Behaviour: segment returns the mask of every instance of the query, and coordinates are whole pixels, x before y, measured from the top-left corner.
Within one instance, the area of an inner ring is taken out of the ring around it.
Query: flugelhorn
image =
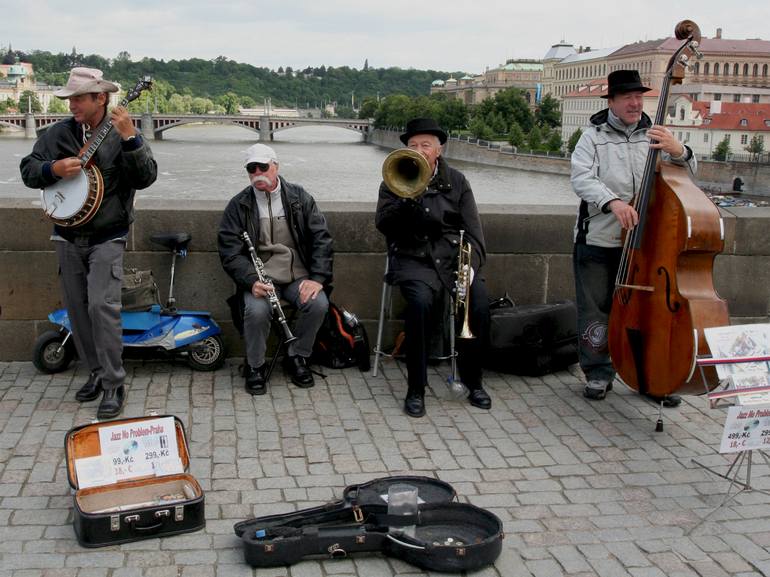
[[[273,287],[267,293],[268,300],[273,310],[273,312],[284,333],[284,342],[289,343],[297,339],[292,333],[280,304],[280,300]],[[243,231],[240,236],[246,245],[253,263],[260,283],[266,284],[272,287],[273,283],[265,274],[263,262],[258,256],[254,246],[247,231]]]
[[[388,189],[398,196],[404,198],[415,198],[421,195],[427,188],[432,178],[432,172],[429,164],[423,155],[416,151],[408,148],[403,148],[392,151],[385,159],[382,166],[382,177]]]

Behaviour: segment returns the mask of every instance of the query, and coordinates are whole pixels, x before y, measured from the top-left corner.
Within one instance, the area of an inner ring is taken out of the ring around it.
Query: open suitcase
[[[245,561],[253,567],[272,567],[292,564],[310,556],[344,557],[355,552],[381,552],[429,570],[448,572],[470,571],[492,564],[500,554],[503,534],[501,522],[494,514],[472,505],[453,502],[457,495],[451,485],[433,478],[412,476],[395,476],[377,479],[363,484],[349,486],[344,490],[343,499],[329,504],[284,514],[267,516],[240,522],[233,528],[243,541]],[[388,514],[387,495],[390,486],[405,483],[417,487],[419,508],[416,516],[396,518]],[[413,525],[413,535],[397,528]]]
[[[71,429],[65,436],[65,450],[70,484],[74,490],[74,528],[79,544],[85,547],[98,547],[119,544],[157,536],[164,536],[199,530],[205,526],[203,490],[197,480],[187,472],[189,465],[189,452],[183,425],[178,418],[171,416],[152,416],[87,424]],[[111,436],[113,431],[126,431],[128,436],[112,439],[104,445],[113,445],[118,452],[106,454],[107,448],[102,444],[106,433]],[[160,458],[174,451],[171,443],[175,444],[180,463],[171,468]]]

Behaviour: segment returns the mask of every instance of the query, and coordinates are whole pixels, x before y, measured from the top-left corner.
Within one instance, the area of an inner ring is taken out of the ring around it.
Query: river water
[[[244,150],[256,141],[257,134],[241,127],[212,124],[183,126],[164,132],[164,140],[150,143],[159,167],[159,178],[150,188],[137,192],[137,202],[144,198],[184,200],[190,199],[227,200],[249,183],[242,162]],[[334,127],[315,126],[297,128],[277,133],[271,145],[278,155],[282,174],[288,181],[302,184],[318,201],[376,201],[381,175],[381,165],[389,149],[363,143],[358,133]],[[478,204],[511,204],[576,205],[578,201],[570,188],[568,177],[455,161],[450,164],[462,171],[471,184]],[[23,133],[6,131],[0,137],[0,197],[29,197],[33,203],[39,203],[39,192],[25,187],[21,181],[18,168],[19,162],[31,149],[33,141],[22,138]]]

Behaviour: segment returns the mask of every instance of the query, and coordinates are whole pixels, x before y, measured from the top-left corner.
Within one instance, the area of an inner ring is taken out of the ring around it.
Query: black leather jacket
[[[325,218],[318,208],[313,197],[300,186],[289,183],[279,176],[281,183],[281,197],[291,234],[303,264],[309,272],[309,278],[322,284],[327,292],[330,288],[333,276],[333,250],[332,241]],[[239,235],[246,229],[255,245],[260,237],[259,232],[259,217],[253,189],[250,185],[230,200],[223,214],[218,234],[218,249],[222,265],[227,274],[234,280],[239,290],[249,291],[258,278],[251,258],[245,244]]]
[[[157,179],[157,165],[149,147],[140,136],[124,143],[114,128],[101,144],[95,155],[95,164],[101,172],[104,183],[104,196],[99,209],[90,221],[78,227],[67,227],[55,226],[56,233],[65,238],[88,237],[96,243],[113,238],[118,234],[126,234],[134,217],[133,202],[135,190],[147,188]],[[51,171],[51,161],[77,156],[82,146],[82,126],[71,117],[51,125],[37,140],[30,155],[22,159],[20,166],[22,179],[26,186],[33,188],[44,188],[53,184],[59,179]]]
[[[383,182],[380,187],[375,226],[386,236],[389,258],[389,268],[388,283],[397,284],[402,280],[423,280],[430,284],[436,273],[447,290],[453,290],[457,266],[459,231],[464,230],[464,239],[470,242],[472,249],[472,266],[478,274],[486,259],[485,242],[476,204],[470,185],[462,173],[450,167],[443,158],[439,156],[437,173],[425,193],[413,200],[400,198],[391,192]]]

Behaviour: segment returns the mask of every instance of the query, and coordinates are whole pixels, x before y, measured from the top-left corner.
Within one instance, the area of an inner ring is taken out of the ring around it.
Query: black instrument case
[[[380,552],[429,570],[447,572],[472,571],[492,564],[500,554],[503,536],[502,523],[494,514],[473,505],[454,502],[456,494],[450,484],[432,478],[412,476],[396,476],[377,479],[363,484],[349,486],[344,490],[343,499],[329,504],[284,514],[260,517],[235,524],[234,531],[243,540],[245,561],[253,567],[270,567],[290,565],[310,556],[344,557],[356,552]],[[398,518],[388,515],[387,497],[389,486],[399,483],[410,484],[418,489],[418,512],[416,516]],[[397,529],[410,524],[414,525],[413,535]]]
[[[73,428],[65,435],[65,449],[69,482],[74,490],[74,528],[79,544],[85,547],[100,547],[130,542],[152,537],[172,535],[199,530],[205,526],[204,505],[204,493],[198,481],[187,471],[189,467],[189,455],[184,428],[180,420],[174,417],[177,448],[185,472],[160,476],[144,476],[99,486],[80,488],[75,463],[79,459],[99,456],[101,452],[99,429],[119,424],[140,423],[160,418],[156,416],[98,422]],[[176,497],[163,504],[164,498],[169,496]]]

